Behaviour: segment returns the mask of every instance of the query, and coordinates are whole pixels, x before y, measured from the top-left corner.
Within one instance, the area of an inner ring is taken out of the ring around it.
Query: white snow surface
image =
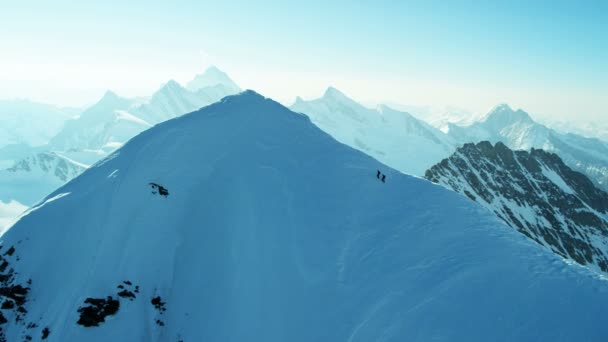
[[[28,207],[17,201],[13,200],[6,202],[0,200],[0,235],[2,235],[14,222],[17,217],[25,211]]]
[[[249,90],[141,133],[108,158],[50,195],[50,199],[28,213],[2,237],[3,250],[15,245],[12,267],[18,272],[17,281],[32,279],[26,318],[39,326],[30,330],[11,321],[3,326],[8,341],[19,341],[25,332],[37,335],[42,327],[50,327],[49,341],[315,341],[603,341],[608,335],[607,317],[608,283],[580,267],[567,264],[506,226],[487,210],[450,190],[388,168],[374,159],[340,143],[318,129],[309,119]],[[121,299],[120,310],[99,327],[85,328],[76,324],[79,309],[86,297],[116,296],[116,285],[128,279],[142,289],[134,301]],[[151,193],[148,182],[160,183],[171,193],[165,198]],[[149,302],[157,294],[166,302],[166,311],[160,315]],[[375,178],[378,168],[388,175],[386,184]],[[160,318],[165,326],[154,324]]]
[[[306,102],[299,97],[289,109],[306,114],[317,126],[331,135],[337,140],[352,147],[362,151],[384,163],[405,173],[423,177],[425,171],[438,161],[448,156],[455,151],[456,145],[453,140],[442,132],[407,113],[398,111],[382,105],[374,109],[364,107],[333,87],[329,87],[322,98]]]

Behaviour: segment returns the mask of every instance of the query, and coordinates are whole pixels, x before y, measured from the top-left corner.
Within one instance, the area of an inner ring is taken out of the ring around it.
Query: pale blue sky
[[[241,86],[288,103],[297,95],[307,98],[319,96],[328,85],[332,85],[365,103],[383,102],[437,106],[452,105],[482,113],[498,103],[506,102],[534,113],[575,119],[598,120],[608,114],[608,1],[517,1],[500,2],[470,1],[302,1],[298,2],[206,1],[96,1],[22,1],[3,2],[0,6],[0,98],[19,97],[66,105],[81,105],[93,102],[108,88],[126,96],[148,95],[170,77],[184,83],[211,63],[229,73]]]

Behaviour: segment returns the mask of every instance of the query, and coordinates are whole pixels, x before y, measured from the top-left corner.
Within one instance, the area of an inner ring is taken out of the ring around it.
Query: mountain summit
[[[329,87],[321,98],[309,101],[298,98],[290,108],[295,111],[304,113],[320,128],[330,134],[339,141],[364,152],[384,163],[403,172],[414,175],[422,176],[426,170],[439,160],[451,154],[455,148],[450,138],[440,131],[404,112],[396,111],[384,105],[374,109],[366,108],[335,88]]]
[[[368,156],[338,142],[312,124],[308,118],[250,90],[146,130],[30,210],[2,238],[0,293],[3,297],[0,326],[4,340],[46,339],[50,341],[377,341],[448,340],[463,341],[600,340],[608,334],[604,319],[608,313],[608,285],[582,268],[572,267],[507,227],[491,213],[459,195],[426,181],[396,172]],[[386,175],[386,183],[377,178],[378,170]]]
[[[227,74],[216,67],[212,66],[207,68],[204,73],[196,75],[187,85],[188,90],[195,92],[206,88],[221,87],[225,89],[224,91],[233,94],[239,92],[240,88],[234,82]]]

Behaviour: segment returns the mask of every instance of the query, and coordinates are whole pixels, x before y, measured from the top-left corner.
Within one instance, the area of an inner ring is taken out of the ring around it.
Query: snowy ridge
[[[426,178],[463,194],[493,211],[509,225],[557,254],[598,271],[608,272],[608,193],[596,188],[590,180],[582,174],[571,170],[557,155],[534,149],[530,152],[522,151],[512,151],[500,142],[493,146],[488,142],[482,142],[477,144],[467,144],[449,158],[444,160],[427,171]]]
[[[569,265],[506,226],[488,211],[457,194],[429,182],[394,171],[366,155],[340,143],[318,129],[309,119],[249,90],[195,112],[155,126],[129,141],[117,152],[56,191],[44,202],[24,216],[2,238],[2,258],[16,271],[2,285],[20,300],[11,310],[3,310],[2,336],[9,341],[46,335],[47,341],[296,341],[539,341],[602,340],[608,333],[604,318],[608,312],[608,284],[583,268]],[[378,169],[388,176],[383,184],[375,176]]]
[[[331,135],[337,140],[372,156],[382,162],[405,173],[422,176],[425,170],[441,159],[452,153],[455,149],[455,144],[452,139],[433,127],[415,118],[407,113],[394,110],[386,106],[380,106],[375,109],[369,109],[361,105],[333,87],[329,87],[322,98],[306,102],[299,97],[289,109],[306,114],[317,126]]]

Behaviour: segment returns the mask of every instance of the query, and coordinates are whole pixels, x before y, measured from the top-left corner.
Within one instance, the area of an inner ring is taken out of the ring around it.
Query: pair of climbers
[[[377,178],[381,180],[384,184],[385,183],[386,175],[380,172],[380,170],[377,170]]]

